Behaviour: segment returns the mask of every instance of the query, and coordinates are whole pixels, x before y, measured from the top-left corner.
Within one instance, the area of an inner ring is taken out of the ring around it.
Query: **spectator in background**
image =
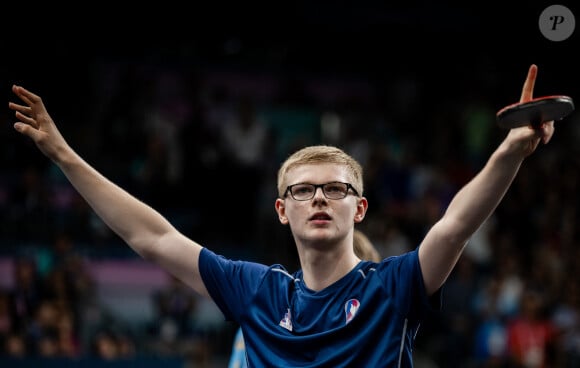
[[[13,313],[13,306],[11,302],[10,295],[8,291],[0,289],[0,342],[3,342],[13,329],[13,322],[14,318]]]
[[[266,121],[260,114],[254,101],[248,96],[242,96],[239,100],[232,116],[227,120],[223,122],[224,126],[220,130],[220,151],[224,154],[221,170],[228,173],[228,177],[244,178],[236,182],[236,190],[245,195],[237,196],[236,200],[239,206],[248,210],[247,215],[241,216],[233,223],[231,231],[221,234],[232,239],[225,239],[239,246],[247,246],[255,241],[255,233],[260,201],[260,195],[264,176],[264,169],[269,168],[268,161],[273,154],[272,141],[272,136]],[[218,182],[221,194],[230,192],[232,183],[228,180]]]
[[[37,309],[40,305],[42,301],[44,291],[41,277],[39,275],[35,259],[30,257],[22,257],[17,259],[14,265],[14,287],[10,294],[10,299],[13,304],[15,320],[16,324],[13,329],[20,331],[27,331],[34,318]]]
[[[169,275],[169,282],[167,286],[154,292],[152,298],[155,312],[154,319],[148,329],[149,346],[155,354],[163,356],[186,356],[194,358],[196,366],[204,366],[209,360],[209,348],[205,343],[202,337],[201,332],[197,331],[195,317],[198,304],[197,295],[186,285],[173,275]]]
[[[527,288],[522,292],[520,307],[520,312],[514,320],[510,321],[507,327],[507,340],[508,353],[510,360],[516,367],[533,368],[548,368],[554,366],[554,352],[556,339],[555,332],[555,326],[552,321],[548,318],[547,313],[545,300],[546,296],[540,291]]]
[[[15,333],[10,333],[2,340],[3,344],[2,348],[0,351],[0,355],[7,357],[14,358],[24,358],[28,356],[30,352],[27,345],[25,337],[21,333],[13,332]]]
[[[369,238],[366,234],[356,228],[353,233],[353,245],[355,254],[362,260],[366,260],[377,263],[381,261],[381,256],[378,251],[374,246]]]
[[[553,309],[551,317],[552,322],[556,330],[558,361],[556,362],[558,367],[572,368],[576,368],[580,367],[580,281],[572,276],[563,285],[557,302]]]
[[[115,325],[114,321],[109,321],[112,322],[108,325],[100,326],[91,337],[89,345],[89,356],[101,360],[111,361],[124,360],[135,358],[137,353],[135,339],[126,329],[118,325]]]
[[[507,317],[501,309],[500,301],[501,295],[501,289],[503,280],[500,277],[496,276],[484,281],[483,289],[478,289],[472,301],[477,323],[474,329],[473,342],[473,360],[476,367],[489,368],[497,368],[504,367],[507,363]]]

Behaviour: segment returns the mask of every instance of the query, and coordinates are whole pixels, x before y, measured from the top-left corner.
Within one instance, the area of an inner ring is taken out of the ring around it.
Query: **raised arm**
[[[158,264],[190,286],[200,294],[208,295],[199,273],[198,260],[202,247],[179,232],[159,213],[106,178],[80,157],[66,142],[48,113],[41,98],[20,86],[13,86],[12,91],[25,103],[22,105],[10,102],[8,107],[13,110],[18,121],[13,127],[22,134],[32,139],[38,148],[60,168],[74,187],[93,209],[97,215],[139,255]]]
[[[501,201],[515,177],[522,163],[527,156],[534,152],[540,142],[548,143],[554,132],[554,121],[543,124],[535,129],[530,125],[510,130],[506,137],[492,155],[481,171],[457,193],[450,203],[444,215],[428,232],[419,249],[419,258],[427,292],[430,295],[439,289],[443,284],[456,264],[468,240],[493,212]],[[529,69],[527,77],[523,87],[520,102],[532,100],[537,71],[537,65],[532,65]]]

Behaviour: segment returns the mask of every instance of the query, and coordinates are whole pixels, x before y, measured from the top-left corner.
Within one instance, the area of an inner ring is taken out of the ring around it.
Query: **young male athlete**
[[[353,233],[355,224],[363,221],[369,204],[363,194],[362,168],[353,158],[338,148],[329,146],[306,147],[292,154],[282,165],[278,174],[278,195],[275,207],[280,223],[289,226],[296,244],[301,269],[291,275],[280,265],[267,265],[226,259],[184,236],[156,211],[103,176],[79,156],[63,138],[46,109],[40,97],[19,86],[13,86],[13,91],[24,104],[8,103],[16,116],[15,129],[34,141],[38,148],[60,168],[72,184],[107,225],[141,256],[159,264],[201,294],[212,298],[227,318],[239,324],[243,330],[250,367],[411,367],[413,341],[427,309],[439,306],[441,288],[455,265],[470,237],[490,215],[501,201],[526,157],[534,152],[540,142],[547,143],[554,133],[553,121],[534,128],[530,125],[510,130],[479,173],[455,195],[441,219],[433,225],[417,248],[403,255],[387,258],[378,263],[363,261],[353,251]],[[531,65],[521,93],[521,102],[532,98],[538,67]],[[235,209],[225,215],[238,216],[243,209]],[[226,208],[235,208],[235,203],[224,203]]]

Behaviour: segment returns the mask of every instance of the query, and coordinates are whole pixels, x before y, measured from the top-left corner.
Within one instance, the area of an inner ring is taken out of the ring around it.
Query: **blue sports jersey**
[[[268,266],[252,262],[230,260],[204,248],[200,254],[199,265],[201,276],[210,295],[228,320],[238,322],[243,330],[249,367],[412,367],[412,351],[414,339],[422,317],[433,306],[440,308],[440,293],[429,299],[426,294],[419,264],[417,250],[398,256],[389,257],[378,263],[362,261],[350,272],[335,283],[320,291],[309,290],[303,282],[301,270],[290,275],[281,264]]]

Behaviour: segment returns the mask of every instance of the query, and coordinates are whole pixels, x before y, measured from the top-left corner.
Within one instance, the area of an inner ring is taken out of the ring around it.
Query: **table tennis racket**
[[[550,121],[558,121],[569,115],[574,109],[574,104],[571,97],[563,95],[554,95],[535,98],[529,101],[515,103],[507,106],[498,111],[496,115],[498,125],[502,128],[510,129],[530,124],[535,127],[540,125],[545,122]]]

